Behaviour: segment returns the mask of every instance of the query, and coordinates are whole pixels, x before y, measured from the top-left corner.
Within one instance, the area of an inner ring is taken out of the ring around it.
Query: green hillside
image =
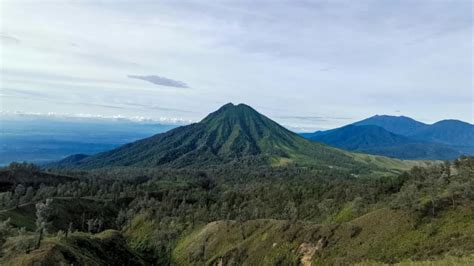
[[[165,133],[122,146],[114,150],[87,157],[81,156],[70,157],[51,166],[55,167],[88,169],[121,166],[146,167],[193,167],[208,168],[231,163],[238,163],[244,165],[266,165],[271,164],[276,166],[292,164],[308,165],[321,168],[334,167],[349,170],[357,169],[358,172],[368,172],[380,166],[357,161],[352,154],[321,144],[309,141],[279,125],[275,122],[260,114],[249,106],[242,104],[236,105],[228,104],[204,118],[201,122],[177,128]]]
[[[461,157],[451,162],[430,162],[406,161],[345,151],[309,141],[289,131],[245,105],[228,104],[196,124],[183,127],[94,156],[74,156],[53,167],[42,169],[30,164],[12,164],[0,170],[6,182],[0,197],[0,264],[36,265],[74,264],[83,265],[337,265],[439,261],[469,261],[474,251],[474,193],[474,157]]]
[[[309,167],[300,167],[295,165],[237,168],[223,166],[209,169],[111,168],[85,172],[68,172],[80,180],[61,184],[53,182],[29,188],[27,193],[18,183],[13,192],[8,191],[0,194],[0,264],[15,265],[55,264],[104,265],[269,265],[342,265],[373,265],[399,263],[406,265],[436,261],[440,265],[444,262],[471,262],[474,251],[474,179],[474,157],[462,157],[452,162],[438,163],[423,167],[416,166],[401,173],[381,172],[367,178],[342,171],[323,171]],[[398,161],[358,154],[353,157],[357,162],[400,167]]]
[[[237,221],[216,221],[197,229],[179,241],[173,253],[173,260],[178,265],[296,265],[300,264],[305,265],[347,265],[358,262],[387,263],[394,263],[410,259],[418,261],[427,260],[441,260],[448,255],[469,256],[474,250],[474,207],[470,206],[445,212],[435,219],[427,219],[417,223],[407,212],[385,209],[380,209],[348,222],[337,224],[320,224],[274,220],[254,220],[241,223]]]

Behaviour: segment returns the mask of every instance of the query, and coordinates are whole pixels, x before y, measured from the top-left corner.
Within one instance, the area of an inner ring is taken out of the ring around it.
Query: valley
[[[1,263],[7,265],[61,264],[100,265],[323,265],[343,264],[372,265],[394,264],[421,265],[431,260],[442,265],[444,261],[457,261],[466,265],[472,263],[472,253],[474,249],[473,158],[462,156],[453,161],[409,161],[345,151],[308,140],[284,128],[246,105],[227,104],[198,123],[181,127],[101,153],[89,156],[77,155],[40,167],[25,163],[12,163],[1,171],[2,192],[0,196],[0,229],[3,245]]]

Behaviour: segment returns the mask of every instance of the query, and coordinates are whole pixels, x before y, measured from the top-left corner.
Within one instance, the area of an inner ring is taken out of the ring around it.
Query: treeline
[[[447,161],[442,164],[434,164],[433,166],[425,168],[419,167],[415,167],[398,177],[403,181],[403,185],[392,202],[391,206],[395,208],[401,208],[417,214],[422,217],[426,215],[436,216],[437,212],[445,208],[454,207],[458,204],[462,204],[466,202],[472,202],[474,199],[474,157],[464,157],[464,156],[452,162]]]
[[[103,217],[86,214],[85,225],[64,229],[59,233],[66,236],[69,231],[77,230],[94,233],[110,228],[120,229],[128,235],[130,243],[135,249],[150,256],[150,260],[163,264],[169,263],[171,251],[179,237],[200,225],[219,220],[235,220],[241,224],[242,237],[245,238],[249,229],[243,226],[245,221],[256,219],[278,219],[293,222],[300,220],[322,223],[338,223],[350,220],[376,208],[387,207],[404,209],[420,218],[436,216],[442,210],[455,207],[460,204],[470,204],[474,199],[474,157],[462,157],[452,162],[434,163],[429,167],[416,167],[400,175],[374,178],[361,178],[344,171],[329,168],[325,170],[293,166],[273,168],[269,167],[225,167],[202,170],[193,169],[119,168],[104,169],[87,172],[61,172],[56,174],[73,177],[76,181],[59,184],[42,184],[37,187],[17,184],[11,189],[2,193],[0,197],[0,206],[4,209],[20,208],[26,203],[47,204],[47,199],[64,198],[83,198],[107,202],[115,206],[118,210],[113,223],[104,223]],[[54,215],[55,209],[37,225],[36,239],[41,239],[43,234],[53,234],[46,229],[51,217],[61,218]],[[5,222],[0,226],[3,242],[10,236],[19,237],[19,232],[13,233]],[[42,204],[35,207],[40,212]]]

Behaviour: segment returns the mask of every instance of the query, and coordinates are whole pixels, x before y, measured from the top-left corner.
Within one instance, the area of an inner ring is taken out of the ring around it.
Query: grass
[[[241,225],[236,221],[217,221],[198,228],[180,240],[173,252],[173,261],[179,265],[207,265],[219,263],[232,263],[251,265],[297,264],[302,255],[297,251],[299,246],[305,243],[317,248],[316,254],[311,258],[313,265],[332,265],[337,264],[346,265],[358,262],[374,265],[386,263],[403,263],[399,265],[418,265],[413,263],[436,261],[471,262],[474,249],[474,211],[469,205],[441,213],[437,218],[428,218],[418,223],[411,215],[401,211],[382,208],[347,222],[329,225],[300,222],[291,223],[287,221],[275,220],[251,220],[243,224],[245,239],[242,235]],[[350,219],[352,212],[349,205],[336,218],[342,221]]]
[[[415,166],[425,166],[431,163],[436,163],[436,161],[409,160],[403,160],[385,157],[383,156],[370,155],[362,153],[351,153],[347,152],[347,154],[354,158],[356,161],[377,166],[381,169],[388,169],[396,173],[400,173],[402,171],[406,171],[410,169]],[[387,174],[386,170],[385,172],[382,174]]]
[[[133,249],[138,250],[145,250],[152,246],[153,234],[154,230],[158,227],[158,222],[154,220],[147,219],[146,215],[137,215],[132,221],[130,226],[124,233],[125,237],[126,237],[129,244]]]
[[[394,264],[383,264],[385,263],[367,261],[355,264],[357,266],[379,266],[383,265],[406,266],[469,266],[474,265],[474,254],[469,256],[459,257],[451,256],[447,256],[441,259],[437,260],[416,261],[410,260],[404,261]]]
[[[354,220],[347,224],[361,228],[360,234],[352,238],[345,236],[343,231],[339,231],[335,234],[339,239],[324,255],[316,259],[317,263],[324,264],[339,256],[343,257],[342,262],[346,263],[368,259],[390,263],[398,262],[408,258],[415,260],[423,260],[439,258],[447,253],[460,256],[470,254],[474,249],[474,213],[472,207],[459,207],[455,210],[450,210],[433,219],[427,219],[418,224],[411,216],[401,211],[386,209],[377,210]]]

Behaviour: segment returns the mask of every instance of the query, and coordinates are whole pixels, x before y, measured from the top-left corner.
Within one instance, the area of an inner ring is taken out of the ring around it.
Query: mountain
[[[332,146],[334,146],[349,150],[356,150],[378,146],[386,146],[400,144],[406,144],[412,142],[409,138],[390,132],[379,126],[367,125],[364,126],[348,125],[337,129],[330,130],[311,135],[307,134],[305,136],[309,139],[322,142]]]
[[[422,140],[436,142],[454,146],[474,146],[474,125],[462,121],[456,120],[443,120],[424,128],[417,131],[410,136]]]
[[[357,126],[364,125],[372,125],[381,127],[385,129],[390,132],[401,135],[406,136],[413,134],[413,133],[428,127],[428,125],[408,117],[402,116],[377,115],[368,118],[352,124]]]
[[[470,155],[474,154],[474,125],[457,120],[446,120],[440,121],[431,125],[422,123],[408,117],[400,116],[377,115],[343,127],[325,131],[318,131],[311,133],[306,133],[300,134],[305,138],[325,143],[332,146],[352,151],[359,151],[370,154],[402,159],[430,159],[445,160],[454,159],[462,155]]]
[[[291,162],[307,162],[326,166],[329,164],[347,168],[360,166],[362,163],[353,158],[351,154],[322,144],[309,141],[283,127],[244,104],[234,105],[229,103],[204,118],[201,122],[173,129],[173,130],[125,145],[113,150],[88,157],[80,156],[68,157],[52,166],[60,167],[95,168],[118,166],[135,166],[144,167],[167,166],[173,167],[200,166],[208,167],[214,165],[236,162],[285,164]]]
[[[376,155],[382,155],[395,158],[410,159],[453,159],[458,157],[462,154],[458,151],[442,144],[425,142],[417,140],[390,132],[379,126],[367,125],[357,126],[352,124],[337,129],[315,132],[317,134],[305,134],[304,136],[312,140],[321,142],[336,147],[352,151],[359,151]]]
[[[427,142],[432,142],[461,147],[474,147],[474,125],[458,120],[453,119],[440,121],[433,124],[425,124],[408,117],[400,116],[377,115],[354,123],[351,125],[372,125],[381,127],[390,132],[412,138]]]

